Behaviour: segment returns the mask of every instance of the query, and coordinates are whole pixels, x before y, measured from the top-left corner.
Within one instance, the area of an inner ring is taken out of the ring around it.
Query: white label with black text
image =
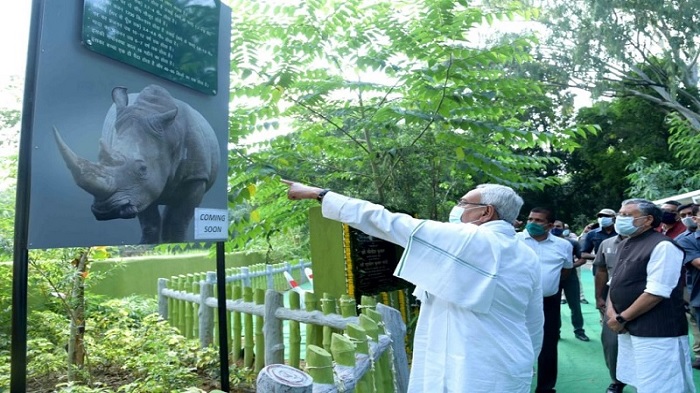
[[[194,221],[194,240],[226,240],[228,237],[228,211],[223,209],[195,208]]]

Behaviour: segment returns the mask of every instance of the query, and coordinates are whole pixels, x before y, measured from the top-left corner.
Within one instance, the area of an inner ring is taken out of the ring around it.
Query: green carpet
[[[595,307],[594,300],[594,285],[590,265],[585,265],[581,271],[581,278],[586,298],[591,304],[581,304],[584,321],[584,328],[591,341],[583,342],[574,337],[570,316],[570,311],[567,305],[562,305],[562,320],[561,339],[558,346],[559,366],[556,390],[562,393],[604,393],[611,381],[604,360],[600,338],[601,330],[599,319],[599,313]],[[696,388],[700,391],[700,370],[694,370],[694,379]],[[624,392],[635,392],[634,388],[626,387]]]

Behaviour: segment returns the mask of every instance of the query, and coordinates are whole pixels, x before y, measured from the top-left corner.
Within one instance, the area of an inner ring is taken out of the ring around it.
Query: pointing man
[[[416,285],[416,297],[422,301],[415,334],[413,359],[408,391],[412,393],[445,392],[502,392],[529,393],[534,363],[541,347],[543,319],[540,274],[537,255],[516,236],[513,224],[524,201],[509,187],[489,184],[480,185],[463,196],[452,210],[449,223],[415,219],[408,215],[389,212],[382,206],[345,196],[315,187],[284,181],[289,187],[287,195],[291,199],[316,199],[321,201],[323,216],[352,226],[368,234],[401,245],[406,249],[394,274]]]

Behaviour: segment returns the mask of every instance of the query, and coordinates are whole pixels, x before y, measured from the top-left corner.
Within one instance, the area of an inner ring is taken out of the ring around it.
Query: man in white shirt
[[[562,280],[567,278],[573,267],[573,247],[570,242],[555,236],[549,233],[555,220],[553,213],[548,209],[536,207],[530,211],[525,231],[518,233],[526,244],[534,250],[538,257],[542,284],[544,319],[544,335],[542,348],[538,359],[536,392],[555,392],[555,388],[558,370],[558,352],[557,348],[561,321],[560,310],[561,306],[560,299],[561,293],[560,284]]]
[[[444,392],[485,393],[490,392],[529,393],[534,363],[541,347],[543,322],[541,281],[537,256],[516,235],[513,224],[523,203],[522,199],[509,187],[487,184],[479,186],[462,197],[452,210],[449,223],[415,219],[408,215],[389,212],[382,206],[302,184],[285,181],[289,186],[288,195],[290,199],[319,199],[324,217],[345,223],[373,236],[381,238],[404,247],[405,251],[394,274],[416,285],[415,295],[422,301],[414,341],[412,366],[408,391],[412,393]]]

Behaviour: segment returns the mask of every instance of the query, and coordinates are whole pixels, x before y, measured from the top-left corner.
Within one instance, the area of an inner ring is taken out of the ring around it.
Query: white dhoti
[[[688,336],[672,337],[639,337],[628,334],[620,334],[618,341],[617,379],[636,388],[638,393],[692,393],[696,392],[693,380]]]

